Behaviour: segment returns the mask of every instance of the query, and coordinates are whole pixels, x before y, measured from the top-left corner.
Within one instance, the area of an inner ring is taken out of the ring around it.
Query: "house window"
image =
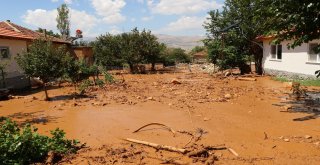
[[[317,43],[309,43],[309,50],[308,52],[309,56],[308,60],[309,62],[320,63],[320,53],[315,53],[314,49],[320,45]]]
[[[271,57],[272,59],[281,60],[282,58],[282,45],[271,45]]]
[[[0,59],[5,59],[9,58],[9,48],[7,47],[0,47]]]

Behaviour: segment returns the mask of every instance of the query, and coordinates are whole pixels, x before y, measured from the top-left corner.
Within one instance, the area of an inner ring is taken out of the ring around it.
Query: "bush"
[[[110,83],[110,84],[115,82],[115,80],[113,76],[109,73],[105,71],[103,74],[104,74],[104,78],[106,83]]]
[[[37,134],[37,128],[33,127],[29,124],[28,124],[21,130],[15,122],[13,122],[9,119],[8,119],[0,123],[0,164],[28,164],[38,162],[43,162],[50,150],[57,154],[67,154],[74,153],[81,147],[77,147],[78,141],[74,140],[69,140],[65,139],[65,133],[63,130],[57,129],[51,132],[52,137],[45,136]]]

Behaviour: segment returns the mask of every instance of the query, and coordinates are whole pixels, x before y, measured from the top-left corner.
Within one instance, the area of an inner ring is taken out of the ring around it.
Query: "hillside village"
[[[0,152],[0,164],[183,164],[319,164],[320,160],[320,93],[319,69],[320,59],[320,2],[264,1],[227,0],[223,1],[203,0],[196,2],[178,0],[174,2],[165,0],[132,2],[121,0],[104,1],[92,0],[86,2],[58,0],[44,3],[50,6],[57,5],[57,9],[50,11],[55,27],[51,29],[47,28],[48,23],[39,21],[36,28],[30,25],[30,14],[48,12],[44,9],[28,10],[20,22],[6,14],[6,19],[0,22]],[[88,24],[95,19],[98,25],[103,20],[109,22],[116,18],[125,22],[123,26],[130,24],[130,30],[106,30],[92,37],[91,26],[78,25],[75,14],[81,14]],[[165,19],[171,20],[183,12],[196,14],[205,13],[205,19],[182,15],[176,22],[168,23],[168,28],[154,29],[152,20],[163,24]],[[143,24],[130,17],[137,13],[133,11],[126,15],[119,9],[146,6],[144,13],[150,12],[151,16],[141,18]],[[78,7],[88,2],[92,3],[80,12]],[[88,16],[89,8],[94,8],[96,13]],[[48,15],[42,14],[38,20],[48,19]],[[73,28],[74,24],[88,28]],[[187,8],[193,5],[198,8]],[[183,21],[187,21],[177,27]]]

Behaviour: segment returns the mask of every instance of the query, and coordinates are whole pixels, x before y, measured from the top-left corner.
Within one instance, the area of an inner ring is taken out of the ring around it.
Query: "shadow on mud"
[[[50,101],[62,101],[71,100],[78,99],[87,98],[92,99],[96,97],[92,95],[78,95],[70,94],[68,95],[62,95],[51,97],[50,96]]]
[[[316,119],[320,117],[320,92],[311,91],[307,91],[303,97],[298,98],[294,97],[290,94],[288,94],[288,97],[284,97],[283,100],[285,99],[285,101],[281,102],[281,104],[276,106],[280,106],[284,107],[285,110],[280,112],[295,113],[303,113],[308,114],[308,115],[304,117],[298,118],[293,119],[293,121],[304,121],[309,120]]]
[[[26,124],[41,124],[45,125],[48,123],[57,123],[56,120],[60,117],[57,117],[46,115],[43,114],[44,111],[36,111],[34,112],[27,113],[21,112],[15,113],[11,115],[7,116],[5,116],[5,118],[9,118],[15,121],[18,125],[23,126]]]

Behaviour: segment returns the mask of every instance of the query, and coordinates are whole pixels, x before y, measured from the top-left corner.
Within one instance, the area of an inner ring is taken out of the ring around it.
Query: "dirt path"
[[[54,97],[54,101],[49,102],[41,101],[44,93],[40,92],[18,99],[14,99],[0,102],[0,115],[10,117],[21,122],[33,122],[39,129],[41,133],[49,134],[48,131],[58,127],[65,130],[68,138],[75,138],[87,143],[90,148],[82,151],[74,157],[66,159],[62,164],[74,163],[79,164],[157,164],[162,162],[151,157],[179,157],[179,155],[164,151],[159,151],[138,145],[131,145],[121,139],[126,138],[132,138],[179,147],[185,146],[191,137],[181,134],[173,136],[171,132],[161,129],[149,129],[133,134],[132,132],[141,126],[154,122],[166,124],[176,130],[195,131],[198,127],[207,132],[196,144],[213,145],[223,144],[235,150],[239,154],[238,158],[226,150],[214,151],[219,160],[215,164],[317,164],[320,160],[320,120],[315,113],[284,113],[285,108],[277,105],[286,101],[284,97],[288,91],[281,83],[272,81],[267,77],[258,78],[258,81],[241,81],[230,78],[226,79],[215,78],[206,74],[178,73],[180,74],[125,75],[126,86],[112,85],[105,90],[91,91],[92,98],[83,98],[76,100],[76,104],[69,96],[62,96],[72,93],[73,89],[69,87],[49,90],[49,95]],[[116,156],[131,151],[131,156],[126,155],[120,158]],[[174,78],[182,84],[170,83]],[[192,160],[181,158],[181,161],[187,162]],[[195,164],[201,164],[201,161],[196,161]]]

